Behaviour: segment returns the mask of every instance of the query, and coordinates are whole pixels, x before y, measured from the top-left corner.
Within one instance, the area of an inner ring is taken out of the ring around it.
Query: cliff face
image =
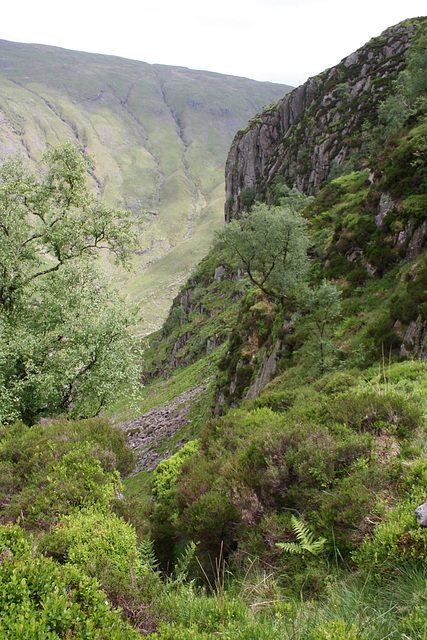
[[[309,80],[277,103],[265,109],[256,117],[250,120],[248,127],[236,134],[226,164],[226,194],[225,217],[226,223],[245,208],[245,194],[249,188],[258,199],[266,200],[269,184],[275,175],[280,175],[304,193],[315,194],[324,180],[328,177],[333,161],[340,166],[361,149],[363,142],[364,126],[374,124],[377,117],[377,107],[390,93],[393,80],[404,67],[410,39],[416,24],[415,20],[405,22],[390,28],[344,59],[336,66]]]

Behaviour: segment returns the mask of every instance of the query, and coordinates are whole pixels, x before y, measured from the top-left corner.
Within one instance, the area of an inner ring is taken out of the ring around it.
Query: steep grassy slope
[[[387,50],[392,60],[394,96],[373,103],[370,87],[359,95],[359,112],[369,108],[374,125],[365,127],[365,144],[359,149],[357,160],[361,170],[353,171],[351,162],[334,168],[341,177],[325,183],[316,198],[302,212],[307,221],[311,240],[309,281],[312,286],[326,277],[335,281],[341,289],[345,314],[359,318],[347,319],[343,348],[347,362],[357,363],[356,351],[360,350],[362,360],[356,364],[367,364],[379,355],[381,344],[403,356],[410,354],[425,358],[424,265],[425,240],[427,236],[425,150],[426,127],[425,90],[425,64],[426,20],[402,24],[390,29],[351,59],[359,58],[374,46],[383,52],[379,55],[384,67],[388,69]],[[250,283],[237,268],[238,260],[223,254],[217,246],[199,266],[176,299],[161,335],[162,340],[149,367],[158,366],[161,371],[194,361],[198,356],[225,342],[232,333],[230,363],[224,368],[235,372],[223,383],[235,391],[237,370],[240,383],[240,393],[254,381],[262,358],[271,354],[276,341],[275,361],[302,345],[288,334],[292,333],[292,326],[287,324],[297,308],[298,291],[285,305],[277,299],[268,300],[259,291],[245,296]],[[288,187],[288,179],[279,173],[270,177],[266,197],[272,205],[303,207],[304,196]],[[252,122],[248,133],[236,136],[244,139],[254,127],[261,132],[271,124],[274,130],[277,114],[273,109],[264,113],[263,125]],[[243,167],[255,162],[250,145],[239,150]],[[241,194],[242,206],[250,211],[256,191]],[[415,35],[408,54],[408,32]],[[292,182],[300,175],[296,167],[290,177]],[[397,38],[398,32],[403,36],[404,48]],[[395,67],[403,69],[396,79]],[[383,119],[386,112],[392,124]],[[379,78],[377,84],[385,83],[384,78]],[[388,47],[387,33],[391,43]]]
[[[325,276],[338,284],[341,292],[342,319],[335,323],[335,340],[340,352],[340,366],[368,366],[385,351],[399,357],[425,358],[427,326],[425,307],[425,244],[427,224],[424,206],[425,180],[425,165],[416,163],[425,141],[425,113],[423,109],[407,128],[393,138],[375,159],[375,172],[365,170],[344,175],[328,184],[302,212],[308,222],[311,236],[311,266],[308,282],[315,288]],[[152,339],[153,348],[147,352],[147,375],[169,374],[177,367],[189,364],[219,347],[226,350],[218,377],[218,399],[220,403],[233,404],[245,396],[253,384],[260,390],[273,375],[299,363],[307,334],[295,332],[291,317],[300,309],[299,291],[289,293],[286,303],[269,299],[253,287],[247,277],[236,271],[236,264],[215,247],[203,261],[177,297],[160,335]],[[409,215],[407,191],[399,191],[403,184],[393,180],[400,170],[406,181],[411,177],[411,206],[416,215]],[[276,182],[277,194],[283,193],[283,184]],[[281,195],[279,201],[287,203]]]
[[[177,389],[192,368],[215,360],[219,363],[210,407],[204,406],[204,420],[200,420],[200,450],[182,469],[179,482],[163,501],[161,495],[152,515],[153,530],[160,553],[167,555],[173,547],[172,541],[187,537],[200,543],[199,554],[218,554],[222,546],[238,566],[245,566],[245,557],[261,556],[267,564],[280,562],[275,542],[292,540],[291,512],[298,512],[306,522],[315,523],[318,534],[331,536],[341,559],[359,548],[366,533],[374,534],[374,523],[385,519],[386,504],[410,504],[422,499],[422,480],[415,480],[416,492],[412,494],[406,483],[406,473],[425,474],[425,408],[423,396],[426,368],[426,239],[427,235],[425,142],[426,138],[426,94],[420,93],[398,126],[380,133],[371,127],[371,148],[361,158],[362,170],[341,169],[342,176],[330,181],[301,210],[309,228],[311,266],[304,282],[284,296],[272,295],[254,286],[236,255],[230,255],[220,243],[214,246],[175,299],[169,317],[147,353],[147,377],[172,376]],[[269,201],[283,207],[302,207],[304,196],[289,188],[281,175],[270,184]],[[322,563],[289,561],[285,566],[295,586],[300,579],[314,588]],[[409,515],[398,522],[402,553],[407,559],[417,539],[425,550],[425,536],[418,534]],[[367,549],[357,559],[366,570],[377,543]],[[332,296],[323,318],[317,314],[325,295]],[[393,552],[385,541],[384,559],[390,563]],[[400,78],[411,84],[411,70]],[[407,358],[419,359],[420,363],[402,363]],[[419,39],[427,37],[424,27],[420,28]],[[419,55],[416,47],[409,60]]]
[[[141,325],[146,333],[158,326],[177,289],[194,265],[205,255],[212,237],[212,230],[221,224],[224,198],[223,175],[226,154],[235,131],[260,107],[284,95],[289,87],[217,74],[127,60],[115,57],[88,54],[37,45],[27,45],[0,41],[0,160],[13,153],[23,153],[32,162],[38,161],[46,148],[69,138],[94,158],[96,168],[92,176],[94,185],[108,204],[128,209],[144,220],[144,232],[132,274],[115,273],[114,278],[141,306]]]

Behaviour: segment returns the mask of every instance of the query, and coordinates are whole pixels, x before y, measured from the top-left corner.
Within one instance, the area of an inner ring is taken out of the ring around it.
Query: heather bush
[[[369,429],[355,430],[349,416],[356,394],[351,390],[345,394],[332,394],[326,403],[323,394],[302,392],[294,406],[278,413],[267,406],[270,396],[283,402],[278,393],[265,393],[253,409],[235,410],[208,426],[201,438],[201,449],[198,456],[188,459],[182,470],[177,486],[178,506],[171,531],[171,537],[179,532],[200,543],[199,551],[217,552],[223,542],[226,553],[233,553],[238,545],[239,553],[247,551],[259,553],[261,557],[277,559],[277,554],[272,554],[271,531],[264,530],[261,524],[274,514],[283,514],[282,530],[274,533],[274,542],[291,542],[293,534],[290,518],[291,512],[306,513],[308,520],[315,528],[315,534],[333,541],[343,555],[361,543],[364,520],[375,512],[378,492],[386,481],[392,486],[401,469],[399,464],[378,464],[376,433]],[[393,406],[396,413],[404,414],[403,406],[397,402]],[[364,417],[371,405],[364,398]],[[349,425],[337,420],[344,412]]]
[[[383,521],[376,526],[372,535],[366,537],[360,548],[354,555],[355,560],[364,572],[380,577],[409,562],[422,563],[427,562],[427,529],[419,526],[414,514],[415,508],[425,500],[427,481],[427,462],[425,459],[414,462],[407,473],[403,478],[401,491],[402,495],[393,508],[388,511]]]
[[[366,388],[350,391],[344,395],[340,395],[330,402],[328,410],[331,418],[336,422],[342,422],[358,432],[368,432],[376,434],[383,433],[394,433],[401,438],[407,436],[423,423],[420,407],[403,394],[395,392],[377,391],[373,389]]]
[[[2,428],[2,445],[0,449],[0,487],[3,516],[12,519],[21,518],[21,525],[32,528],[48,528],[55,524],[58,517],[86,504],[96,503],[110,505],[121,488],[120,472],[127,472],[133,467],[133,454],[128,448],[123,434],[106,420],[94,419],[83,421],[58,420],[26,428],[22,423]]]
[[[98,503],[105,505],[110,505],[121,485],[120,477],[117,471],[106,472],[102,467],[100,461],[95,457],[93,449],[89,442],[75,446],[70,452],[63,455],[58,461],[50,463],[38,472],[31,475],[20,491],[11,497],[10,501],[4,508],[4,516],[15,519],[21,517],[23,525],[42,529],[51,527],[60,516],[86,504]]]

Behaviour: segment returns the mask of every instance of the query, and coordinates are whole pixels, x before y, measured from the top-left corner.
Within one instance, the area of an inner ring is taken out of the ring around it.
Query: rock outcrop
[[[391,93],[393,80],[404,68],[410,40],[416,25],[416,20],[403,22],[389,29],[343,60],[336,66],[309,80],[275,104],[267,108],[249,122],[248,127],[236,134],[226,163],[226,194],[225,217],[227,222],[246,208],[245,197],[251,189],[251,195],[263,201],[268,200],[268,190],[273,178],[278,175],[283,176],[289,184],[308,194],[315,194],[327,178],[334,163],[340,166],[361,148],[364,127],[375,123],[377,116],[377,106]]]
[[[427,501],[425,501],[422,505],[418,506],[416,510],[415,511],[415,515],[420,525],[420,526],[427,527]]]

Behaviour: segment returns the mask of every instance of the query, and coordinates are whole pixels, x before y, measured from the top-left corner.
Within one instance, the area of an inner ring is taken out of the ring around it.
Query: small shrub
[[[136,533],[133,527],[113,513],[98,507],[88,507],[61,518],[55,527],[55,531],[45,539],[44,549],[49,555],[51,548],[58,558],[57,548],[62,548],[63,560],[73,563],[95,577],[104,574],[106,570],[118,574],[123,574],[127,579],[130,574],[141,575],[145,573],[144,565],[140,557]]]
[[[400,437],[405,437],[422,423],[422,414],[419,407],[403,394],[395,393],[379,393],[369,389],[364,389],[349,392],[332,399],[328,411],[335,422],[341,422],[360,432],[380,433],[384,431],[395,433]]]
[[[320,392],[327,395],[333,395],[346,392],[357,384],[360,372],[356,370],[352,371],[338,371],[327,373],[314,384],[315,389]]]
[[[123,433],[105,420],[94,419],[82,421],[57,420],[28,428],[18,423],[4,432],[0,456],[0,492],[2,483],[7,499],[3,504],[3,514],[8,518],[14,519],[21,517],[23,526],[31,528],[48,528],[54,525],[58,517],[88,503],[110,504],[121,487],[120,472],[127,473],[133,467],[134,455],[127,446]],[[9,482],[13,477],[13,485]]]
[[[378,501],[377,493],[384,485],[385,481],[383,469],[379,464],[376,468],[369,468],[367,458],[362,457],[357,460],[351,473],[335,484],[333,490],[320,493],[317,497],[316,507],[311,513],[311,519],[318,529],[333,537],[335,546],[343,556],[346,555],[361,543],[367,526],[366,521],[371,519],[375,513]],[[362,466],[358,470],[357,465]]]
[[[250,210],[255,201],[255,187],[253,186],[249,186],[242,189],[240,196],[240,203],[244,206],[246,210]]]
[[[93,448],[88,442],[76,446],[58,460],[50,462],[46,467],[29,477],[27,483],[20,492],[12,496],[9,504],[4,507],[4,514],[9,518],[17,518],[21,516],[25,526],[44,528],[48,528],[54,524],[60,515],[69,513],[77,507],[96,502],[106,506],[110,504],[116,493],[121,487],[120,477],[117,471],[107,472],[103,469],[100,462],[93,454]]]
[[[296,395],[293,390],[286,390],[284,391],[267,391],[254,401],[254,407],[258,408],[267,407],[276,412],[281,412],[285,411],[293,405],[295,400]]]
[[[153,492],[157,497],[158,500],[165,500],[170,497],[174,490],[178,476],[185,461],[197,452],[198,448],[198,440],[193,440],[183,445],[175,454],[159,463],[154,472],[153,488]]]
[[[415,508],[425,500],[425,490],[427,479],[427,463],[424,459],[413,464],[403,483],[404,496],[393,509],[388,512],[386,520],[375,528],[373,536],[365,539],[358,552],[355,553],[354,558],[362,570],[366,573],[372,572],[380,576],[397,567],[404,565],[409,562],[427,562],[427,529],[419,526],[414,515]]]
[[[308,636],[308,640],[367,640],[367,636],[359,631],[355,624],[347,623],[341,619],[337,618],[331,621],[325,621],[310,632]]]
[[[381,318],[381,317],[371,324],[368,330],[368,336],[372,337],[374,344],[376,347],[376,355],[379,356],[385,352],[387,353],[391,350],[400,347],[402,340],[393,329],[393,323],[388,316]]]
[[[237,510],[231,503],[224,489],[214,485],[209,492],[201,495],[193,502],[186,509],[182,519],[191,538],[202,543],[203,547],[211,551],[219,552],[222,542],[225,542],[226,546],[230,543],[233,525],[238,516]]]
[[[410,560],[427,562],[427,533],[416,524],[414,517],[414,509],[419,502],[406,499],[388,514],[387,520],[376,527],[373,538],[365,540],[361,547],[354,557],[360,568],[366,573],[374,572],[381,575]]]
[[[71,564],[92,577],[97,579],[113,604],[123,609],[123,614],[135,628],[150,628],[154,625],[153,618],[157,617],[158,609],[153,601],[158,595],[161,588],[159,575],[153,570],[155,563],[149,541],[139,546],[136,532],[132,525],[108,510],[92,506],[75,512],[69,516],[64,516],[56,526],[53,533],[45,536],[39,544],[39,550],[63,563]],[[151,552],[147,554],[148,547]]]
[[[199,445],[199,440],[194,440],[185,444],[182,448],[169,458],[161,462],[157,467],[153,475],[153,492],[155,500],[151,516],[152,532],[156,542],[155,547],[160,562],[164,567],[175,561],[175,546],[177,530],[178,508],[178,497],[177,492],[179,475],[185,462],[190,459],[197,452]]]
[[[2,614],[0,622],[0,638],[31,640],[38,637],[47,640],[55,640],[63,638],[103,640],[108,637],[118,640],[132,640],[141,637],[126,622],[122,621],[118,612],[110,610],[110,603],[104,592],[99,589],[99,584],[76,567],[69,565],[61,566],[34,551],[32,539],[25,539],[19,526],[0,526],[0,610]]]

